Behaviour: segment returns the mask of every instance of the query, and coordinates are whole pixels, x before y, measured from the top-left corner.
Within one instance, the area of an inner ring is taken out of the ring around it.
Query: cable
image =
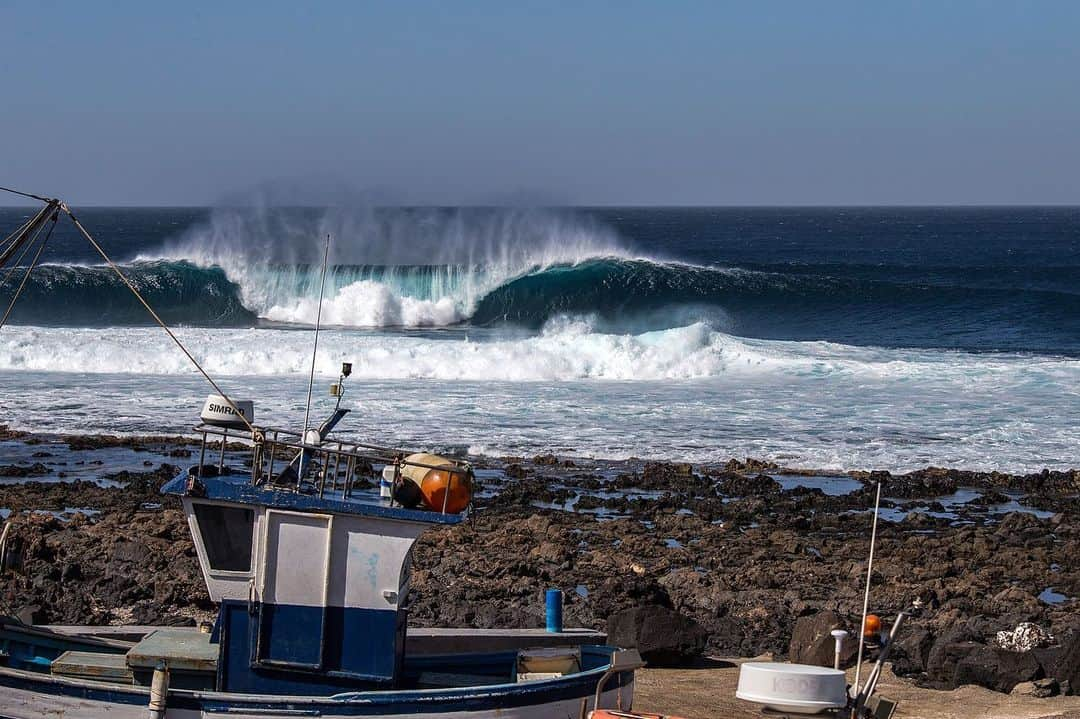
[[[58,216],[58,212],[53,214],[49,230],[39,245],[33,259],[28,267],[20,284],[10,302],[2,318],[0,318],[0,329],[4,326],[10,315],[33,270],[36,266],[47,243],[51,237],[52,233],[55,228]],[[27,251],[31,245],[28,243]]]
[[[173,341],[214,389],[235,412],[256,439],[260,434],[256,428],[231,399],[210,376],[148,303],[125,275],[94,239],[65,203],[61,202],[59,206],[71,219],[75,226],[101,256],[109,266],[135,296],[158,324],[169,336]]]
[[[6,284],[14,273],[37,239],[45,223],[41,223],[34,232],[33,235],[26,244],[19,256],[5,274],[3,280],[0,280],[0,285]],[[55,227],[55,215],[52,222]],[[52,228],[48,231],[51,235]]]
[[[39,211],[19,228],[5,239],[4,244],[8,246],[0,251],[0,266],[5,265],[13,252],[17,249],[18,244],[25,240],[25,236],[35,225],[39,227],[43,224],[50,207],[48,204]]]
[[[54,201],[53,198],[48,198],[33,194],[24,192],[1,186],[0,187],[0,191],[5,191],[17,195],[37,200],[48,203]]]

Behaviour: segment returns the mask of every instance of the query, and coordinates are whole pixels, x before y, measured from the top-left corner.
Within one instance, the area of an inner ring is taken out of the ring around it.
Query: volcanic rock
[[[983,645],[972,650],[957,662],[952,683],[953,688],[967,684],[975,684],[998,691],[1008,693],[1019,683],[1041,678],[1042,670],[1033,653],[1029,652],[1013,652]]]
[[[933,636],[927,629],[915,626],[909,626],[906,630],[901,632],[892,645],[890,656],[893,672],[899,676],[925,673],[930,652],[933,645]]]
[[[607,631],[609,642],[623,648],[636,648],[650,666],[659,667],[684,666],[702,655],[706,641],[706,632],[697,622],[673,610],[658,605],[650,605],[622,611],[608,618]]]
[[[799,618],[795,623],[789,648],[789,661],[793,663],[832,667],[834,663],[835,641],[830,632],[837,629],[847,629],[846,624],[836,612],[828,610]],[[858,649],[858,642],[851,635],[845,640],[841,653],[841,661],[844,666],[855,657]]]

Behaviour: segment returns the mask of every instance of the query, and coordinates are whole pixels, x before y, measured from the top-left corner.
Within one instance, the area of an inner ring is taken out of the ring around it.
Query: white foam
[[[323,300],[321,320],[324,324],[354,327],[422,327],[445,326],[459,322],[465,318],[459,303],[450,297],[428,300],[400,296],[385,284],[368,280],[362,280],[345,286],[337,291],[334,296]],[[291,303],[272,305],[261,314],[266,319],[287,323],[312,324],[316,321],[319,305],[317,297],[294,298]]]
[[[593,333],[585,321],[558,320],[537,336],[476,341],[463,332],[444,338],[327,330],[322,340],[316,366],[318,373],[334,375],[341,361],[353,361],[355,376],[372,379],[408,379],[535,381],[590,379],[641,380],[683,379],[710,376],[790,362],[753,349],[741,341],[699,325],[634,335]],[[194,372],[192,366],[157,328],[47,328],[9,327],[0,338],[0,369],[97,373],[169,374]],[[181,328],[176,333],[210,373],[222,375],[302,374],[310,364],[310,332],[257,329]],[[417,309],[387,301],[382,307],[397,323]],[[330,306],[326,322],[335,324],[339,307]]]
[[[345,405],[359,411],[351,426],[373,439],[401,445],[470,447],[493,454],[528,454],[546,451],[611,458],[630,457],[725,461],[731,457],[760,457],[795,466],[903,470],[933,464],[966,468],[1023,471],[1073,466],[1080,435],[1080,359],[846,347],[827,343],[770,342],[736,338],[698,324],[657,332],[618,334],[599,332],[588,318],[560,318],[534,336],[510,336],[481,331],[383,332],[328,330],[321,341],[317,369],[322,378],[334,376],[341,360],[355,363]],[[183,432],[194,419],[208,387],[160,331],[152,328],[70,329],[9,326],[0,331],[0,397],[5,421],[15,427],[60,431]],[[223,387],[239,398],[254,398],[265,421],[284,426],[302,421],[310,356],[311,331],[182,328],[177,333]]]
[[[961,392],[991,381],[1016,385],[1044,381],[1064,382],[1080,379],[1080,361],[1060,358],[851,347],[824,342],[793,342],[744,339],[710,329],[706,323],[636,334],[613,334],[596,331],[590,318],[560,317],[549,322],[537,336],[508,336],[484,330],[443,332],[435,335],[328,329],[324,333],[316,363],[317,373],[333,376],[342,360],[353,362],[355,376],[371,379],[426,379],[481,381],[557,381],[586,379],[640,381],[673,380],[746,375],[824,379],[843,375],[898,382],[946,382]],[[194,373],[195,369],[157,328],[50,328],[11,326],[0,335],[0,369],[94,373],[149,374]],[[311,332],[274,329],[179,328],[176,333],[210,373],[222,375],[286,375],[307,372],[310,361]],[[380,314],[369,319],[397,322],[440,310],[437,304],[423,307],[401,304],[384,294]],[[373,306],[367,295],[384,293],[377,285],[357,288],[365,307]],[[343,309],[333,304],[324,309],[327,324],[336,324]]]

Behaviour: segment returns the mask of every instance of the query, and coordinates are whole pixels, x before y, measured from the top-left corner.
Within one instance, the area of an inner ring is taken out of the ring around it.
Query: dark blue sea
[[[355,403],[370,428],[421,442],[444,442],[478,452],[515,453],[554,450],[599,457],[658,456],[717,462],[732,456],[759,456],[805,466],[905,468],[929,463],[1014,470],[1074,466],[1080,422],[1080,208],[244,208],[89,208],[75,211],[138,288],[208,367],[287,417],[299,411],[316,315],[329,328],[315,366],[328,379],[342,359],[355,363]],[[69,223],[60,222],[0,338],[0,379],[10,424],[136,432],[183,428],[205,388],[137,302]],[[2,208],[0,230],[5,235],[27,218],[29,209]],[[331,265],[320,304],[320,264],[327,234]],[[23,278],[20,270],[0,283],[0,297],[9,297]]]

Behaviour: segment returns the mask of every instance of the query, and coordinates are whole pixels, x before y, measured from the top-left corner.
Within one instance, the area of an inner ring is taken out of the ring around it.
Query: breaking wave
[[[1067,282],[1027,282],[1011,287],[995,281],[1002,271],[907,274],[900,268],[839,265],[744,267],[703,266],[641,255],[607,228],[575,213],[536,210],[435,208],[352,211],[225,209],[154,251],[145,251],[122,266],[125,273],[167,323],[191,327],[239,327],[313,324],[319,311],[321,237],[332,234],[331,260],[321,312],[325,325],[355,328],[418,328],[515,326],[535,330],[561,315],[593,316],[602,330],[624,334],[687,326],[701,320],[726,333],[769,339],[828,340],[847,344],[1080,354],[1080,297]],[[153,321],[107,267],[52,264],[36,269],[13,315],[12,323],[41,326],[140,326]],[[0,296],[10,296],[20,278],[17,274],[0,287]]]

